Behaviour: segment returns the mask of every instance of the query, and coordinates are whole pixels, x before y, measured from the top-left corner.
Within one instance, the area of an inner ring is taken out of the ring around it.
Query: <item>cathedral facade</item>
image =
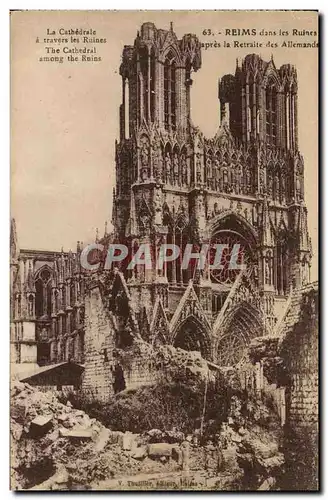
[[[200,351],[203,357],[220,366],[235,365],[242,362],[246,348],[252,338],[273,333],[284,314],[292,290],[308,283],[310,279],[311,245],[307,227],[307,211],[304,200],[304,161],[298,148],[297,75],[295,67],[286,64],[277,69],[273,60],[265,62],[257,54],[250,54],[236,66],[234,74],[225,75],[218,81],[218,96],[220,103],[220,123],[216,135],[209,139],[191,122],[191,88],[193,74],[201,69],[201,44],[195,35],[187,34],[179,40],[173,30],[157,29],[153,23],[144,23],[133,44],[124,46],[120,71],[122,82],[122,103],[120,107],[120,137],[116,145],[116,181],[113,204],[113,232],[99,240],[104,245],[115,242],[126,244],[132,254],[143,243],[150,244],[156,261],[160,246],[164,244],[178,245],[182,255],[188,243],[197,251],[203,245],[225,244],[220,268],[211,267],[211,253],[203,269],[198,269],[195,258],[186,270],[180,257],[161,268],[146,269],[142,264],[130,270],[123,262],[117,271],[99,279],[110,283],[104,292],[115,345],[122,347],[137,335],[154,346],[167,343],[188,350]],[[85,299],[89,293],[90,275],[80,265],[81,242],[75,253],[19,250],[14,226],[11,244],[11,302],[13,361],[46,364],[72,360],[82,364],[88,361],[84,339],[86,327],[84,319]],[[238,258],[245,266],[245,270],[230,269],[231,249],[238,244]]]

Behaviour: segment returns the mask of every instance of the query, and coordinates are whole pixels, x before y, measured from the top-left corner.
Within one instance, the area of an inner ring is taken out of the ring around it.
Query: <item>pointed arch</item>
[[[177,40],[170,40],[169,35],[168,35],[167,39],[166,39],[160,55],[161,62],[165,62],[166,60],[170,61],[174,60],[176,65],[178,66],[182,65],[182,62],[180,50],[176,47],[174,42]]]
[[[243,301],[238,303],[229,310],[221,326],[220,333],[216,339],[214,345],[214,361],[220,366],[234,366],[242,363],[245,359],[247,348],[251,340],[256,337],[265,335],[267,333],[264,318],[261,311],[247,301]]]
[[[172,46],[168,51],[164,57],[164,125],[166,129],[174,131],[176,128],[176,73],[177,62]]]
[[[154,308],[153,316],[150,324],[151,340],[152,345],[156,347],[156,346],[160,345],[167,344],[169,336],[169,326],[165,311],[160,297],[157,297]]]
[[[255,243],[257,242],[258,236],[256,231],[252,225],[248,222],[244,216],[231,210],[226,210],[218,214],[210,221],[209,231],[212,235],[217,231],[223,228],[228,228],[233,226],[236,222],[243,235],[251,235]]]
[[[45,263],[35,274],[34,280],[35,284],[35,313],[36,317],[47,316],[51,316],[52,308],[52,279],[53,273],[51,268]]]
[[[265,112],[266,134],[266,139],[267,143],[275,145],[277,141],[277,119],[278,97],[278,84],[277,79],[270,75],[265,86]]]
[[[211,342],[210,337],[203,324],[197,318],[192,315],[190,315],[180,324],[174,336],[173,343],[174,347],[182,349],[188,351],[197,351],[201,353],[202,357],[208,360],[211,360]]]
[[[246,266],[245,272],[249,275],[254,274],[258,263],[257,246],[258,237],[255,230],[251,224],[246,220],[244,216],[231,210],[217,214],[212,220],[208,231],[211,236],[210,259],[210,264],[213,265],[217,256],[217,245],[225,245],[220,256],[220,267],[210,268],[210,274],[212,282],[228,286],[232,286],[241,271],[241,265]],[[232,258],[238,266],[231,266]]]
[[[211,327],[197,295],[193,286],[192,280],[189,280],[189,283],[174,313],[170,322],[171,341],[173,342],[177,331],[178,331],[180,326],[189,316],[193,316],[198,319],[208,333],[209,334],[211,330]]]

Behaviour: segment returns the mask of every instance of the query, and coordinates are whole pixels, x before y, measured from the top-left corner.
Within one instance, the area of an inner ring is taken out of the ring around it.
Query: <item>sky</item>
[[[291,30],[317,30],[317,18],[314,12],[287,12],[169,11],[120,11],[24,11],[11,13],[11,215],[16,219],[19,247],[26,248],[57,250],[75,250],[77,241],[88,242],[94,240],[97,226],[101,236],[106,222],[111,220],[112,191],[115,184],[115,142],[119,137],[119,106],[121,102],[121,78],[118,71],[124,44],[133,44],[137,31],[143,22],[152,21],[158,28],[169,29],[171,20],[178,39],[186,33],[195,33],[201,42],[230,40],[270,42],[281,44],[282,40],[301,42],[317,40],[312,35],[291,35]],[[191,118],[207,137],[213,137],[219,126],[218,78],[227,73],[234,73],[237,58],[241,59],[249,53],[259,53],[265,61],[273,57],[277,67],[287,63],[295,64],[298,74],[299,134],[299,146],[305,160],[305,199],[309,212],[309,226],[314,254],[311,279],[317,279],[318,249],[318,62],[317,49],[277,48],[224,48],[202,50],[202,67],[193,77],[191,96]],[[61,29],[79,28],[96,30],[97,37],[106,38],[106,43],[97,45],[98,55],[102,58],[101,62],[88,63],[76,62],[53,63],[39,62],[49,44],[41,43],[47,35],[47,29],[57,31]],[[225,29],[256,28],[257,36],[225,36]],[[289,31],[289,35],[258,35],[260,31]],[[204,35],[204,30],[210,30],[216,35]]]

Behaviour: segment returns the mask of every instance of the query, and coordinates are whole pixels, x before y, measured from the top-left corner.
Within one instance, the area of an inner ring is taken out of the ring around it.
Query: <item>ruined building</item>
[[[252,338],[272,333],[285,313],[291,291],[307,284],[310,279],[311,245],[307,227],[307,211],[304,201],[304,162],[298,148],[297,75],[295,67],[286,64],[277,69],[273,59],[266,63],[257,54],[250,54],[236,67],[234,75],[226,75],[218,81],[221,120],[216,135],[209,139],[192,123],[191,89],[194,75],[201,67],[201,44],[195,35],[187,34],[179,40],[173,30],[157,29],[153,23],[144,23],[132,46],[124,46],[120,71],[122,82],[122,103],[120,107],[120,138],[116,145],[116,184],[113,205],[113,233],[102,238],[100,243],[118,242],[127,244],[132,253],[141,243],[151,243],[155,258],[162,243],[178,244],[183,251],[187,243],[193,243],[196,248],[206,243],[224,243],[230,247],[223,252],[222,269],[210,269],[210,256],[204,270],[199,270],[195,263],[182,270],[181,259],[167,263],[163,270],[138,265],[132,271],[121,265],[117,273],[106,272],[86,273],[80,266],[81,242],[76,253],[19,250],[14,225],[12,230],[11,253],[11,303],[12,327],[11,338],[13,362],[43,365],[71,361],[84,365],[83,386],[108,396],[119,367],[113,355],[115,348],[126,350],[138,338],[154,345],[166,343],[186,349],[200,351],[205,358],[220,366],[235,365],[242,362],[246,348]],[[136,367],[133,358],[125,374],[125,383],[145,380],[152,370],[145,360]],[[231,250],[235,243],[240,244],[238,259],[247,265],[245,271],[230,269]]]

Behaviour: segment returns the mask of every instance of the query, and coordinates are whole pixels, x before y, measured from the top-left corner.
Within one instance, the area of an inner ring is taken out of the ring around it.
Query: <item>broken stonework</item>
[[[172,456],[172,445],[170,445],[166,443],[153,443],[155,444],[150,444],[148,447],[148,453],[149,457],[154,458],[159,458],[163,456],[170,457]]]

